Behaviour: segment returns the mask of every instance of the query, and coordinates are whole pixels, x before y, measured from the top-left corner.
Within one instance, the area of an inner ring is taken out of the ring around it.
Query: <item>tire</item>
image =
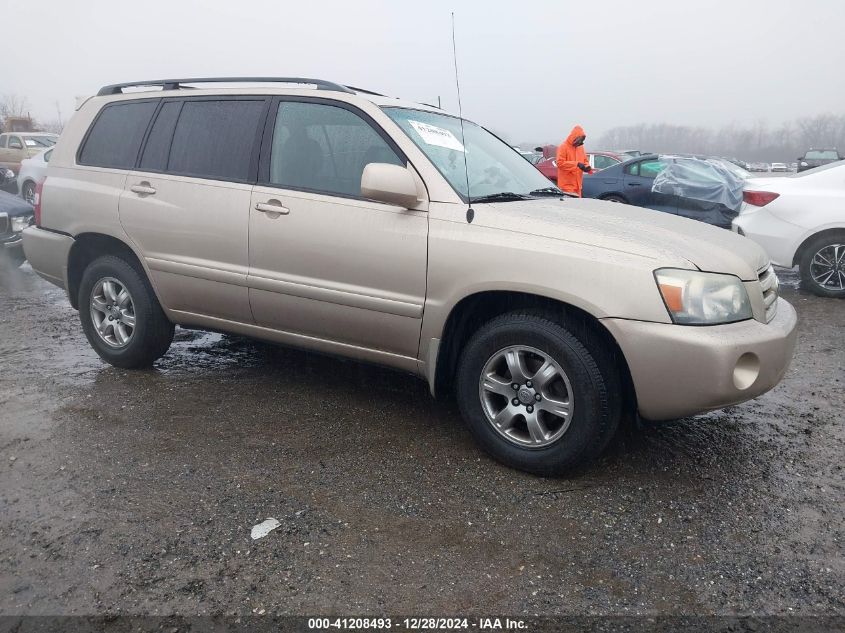
[[[543,315],[519,312],[502,315],[485,324],[472,336],[462,352],[457,369],[457,396],[459,407],[472,435],[490,455],[509,466],[539,475],[560,475],[593,461],[609,443],[618,428],[622,413],[622,384],[611,354],[588,328],[582,328],[581,340],[565,327]],[[515,379],[511,368],[512,352],[518,357],[523,349],[522,378]],[[543,367],[560,374],[541,386]],[[533,415],[540,419],[542,433],[534,433],[528,422]],[[563,411],[563,402],[567,402],[569,414],[562,416],[550,413],[552,409]],[[505,421],[500,427],[495,424],[497,409]]]
[[[609,195],[600,199],[607,201],[616,203],[627,204],[627,200],[625,200],[622,196],[616,195]]]
[[[130,369],[149,367],[168,350],[174,336],[174,326],[166,317],[146,277],[136,266],[117,256],[107,255],[98,258],[89,264],[83,273],[79,290],[78,301],[81,324],[90,344],[103,360],[116,367]],[[97,320],[104,324],[105,333],[100,335]],[[126,289],[128,296],[128,303],[121,291]]]
[[[811,240],[803,250],[799,263],[799,269],[803,287],[818,296],[833,298],[845,298],[845,233],[827,233]],[[838,261],[832,260],[838,254]],[[833,273],[827,280],[828,272]]]
[[[23,184],[21,191],[21,197],[27,202],[34,205],[34,201],[35,185],[32,181],[28,181]]]

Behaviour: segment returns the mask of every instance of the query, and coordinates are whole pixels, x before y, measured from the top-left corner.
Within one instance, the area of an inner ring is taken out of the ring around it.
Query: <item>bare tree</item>
[[[5,119],[9,117],[26,117],[29,108],[28,98],[13,94],[4,94],[0,100],[0,118]]]
[[[728,125],[718,130],[663,124],[648,125],[644,124],[613,128],[591,145],[594,149],[603,148],[638,149],[666,153],[698,153],[742,158],[751,161],[792,161],[811,147],[832,147],[845,148],[845,115],[822,114],[814,117],[806,117],[793,122],[787,122],[775,129],[768,126],[764,120],[759,120],[750,126]]]

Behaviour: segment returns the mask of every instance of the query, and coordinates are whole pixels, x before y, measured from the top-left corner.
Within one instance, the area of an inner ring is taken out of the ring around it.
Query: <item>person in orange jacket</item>
[[[585,132],[581,126],[576,125],[572,130],[566,140],[558,146],[556,157],[557,171],[557,184],[560,189],[578,196],[582,196],[582,187],[583,173],[591,173],[592,169],[589,164],[583,145],[586,138]]]

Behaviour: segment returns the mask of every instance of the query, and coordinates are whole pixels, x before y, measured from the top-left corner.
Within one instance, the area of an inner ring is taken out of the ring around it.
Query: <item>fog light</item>
[[[752,386],[758,377],[760,368],[760,361],[756,354],[748,352],[742,355],[737,362],[733,372],[733,382],[736,388],[740,390],[745,390]]]

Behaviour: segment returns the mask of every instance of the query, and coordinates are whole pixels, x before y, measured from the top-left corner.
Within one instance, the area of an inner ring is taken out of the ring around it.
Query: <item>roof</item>
[[[278,93],[284,94],[286,90],[302,90],[303,86],[312,86],[316,90],[352,94],[369,101],[380,107],[395,107],[410,108],[456,116],[431,105],[418,103],[388,96],[366,89],[348,86],[326,80],[297,77],[206,77],[199,78],[164,79],[129,82],[104,86],[98,91],[97,96],[128,94],[124,89],[131,89],[131,94],[150,92],[159,93],[174,90],[203,90],[195,86],[199,84],[209,84],[215,92],[227,88],[235,88],[243,90],[243,84],[278,84],[270,88],[265,86],[261,88],[269,94]],[[291,87],[283,87],[284,83]],[[231,84],[241,84],[236,87]]]

